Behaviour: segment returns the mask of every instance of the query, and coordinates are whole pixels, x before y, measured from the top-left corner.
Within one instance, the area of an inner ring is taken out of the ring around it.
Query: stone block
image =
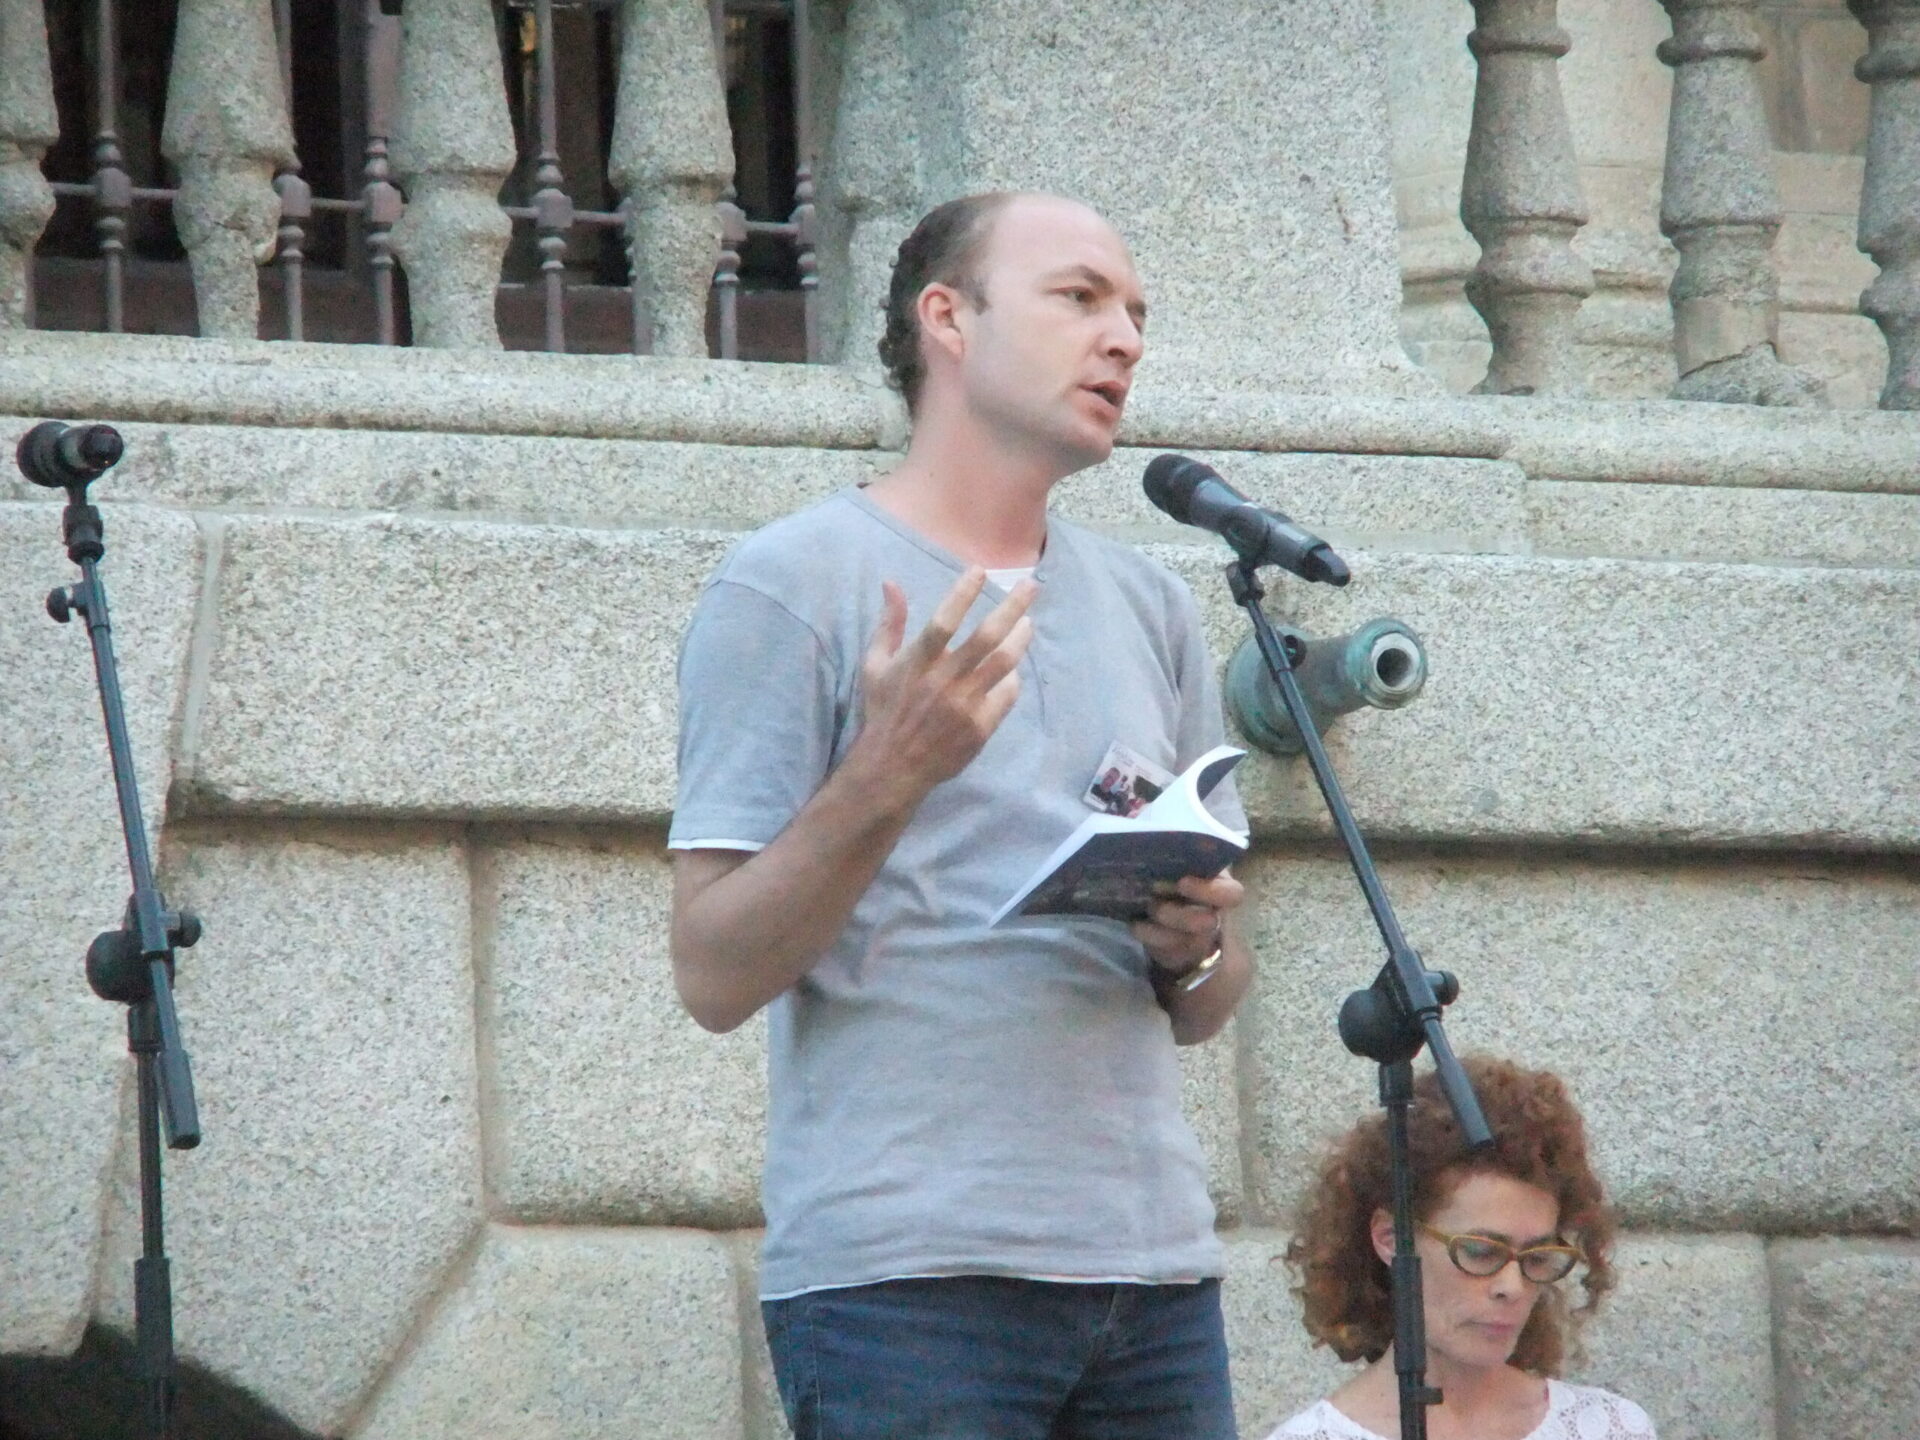
[[[1801,18],[1795,39],[1795,72],[1787,79],[1804,122],[1803,144],[1792,148],[1839,154],[1864,154],[1868,127],[1869,89],[1855,79],[1854,65],[1867,52],[1867,35],[1861,24],[1848,15],[1838,14]]]
[[[1458,972],[1463,994],[1447,1015],[1454,1049],[1503,1055],[1563,1073],[1588,1119],[1598,1168],[1630,1224],[1645,1228],[1837,1231],[1907,1229],[1920,1222],[1920,1095],[1887,1081],[1920,1053],[1920,1016],[1859,1001],[1920,963],[1920,890],[1910,874],[1836,862],[1820,865],[1786,859],[1704,864],[1559,858],[1404,858],[1382,864],[1383,880],[1409,939],[1431,966]],[[1344,861],[1322,854],[1270,853],[1247,869],[1258,906],[1258,982],[1240,1022],[1248,1035],[1249,1214],[1283,1224],[1325,1141],[1377,1105],[1373,1066],[1349,1055],[1336,1038],[1335,1017],[1346,992],[1372,981],[1382,947]]]
[[[1752,1234],[1674,1235],[1622,1234],[1612,1256],[1617,1286],[1578,1331],[1580,1345],[1567,1369],[1568,1379],[1601,1386],[1636,1401],[1652,1416],[1662,1440],[1748,1440],[1775,1434],[1773,1357],[1768,1270],[1763,1242]]]
[[[121,426],[130,450],[115,477],[147,501],[192,509],[379,511],[440,513],[628,528],[665,523],[722,530],[752,528],[874,475],[894,452],[495,435],[246,426],[134,423]],[[29,422],[0,419],[0,445]]]
[[[694,1224],[716,1229],[757,1224],[765,1126],[764,1017],[725,1037],[705,1033],[684,1013],[674,992],[667,946],[672,872],[659,842],[543,836],[489,849],[480,861],[478,905],[485,919],[481,1014],[489,1032],[490,1184],[495,1207],[522,1220]]]
[[[929,201],[988,188],[1044,189],[1075,195],[1109,215],[1132,248],[1156,313],[1142,387],[1171,390],[1245,389],[1416,395],[1434,390],[1399,349],[1395,326],[1399,295],[1383,104],[1386,91],[1380,24],[1371,0],[1278,8],[1205,0],[1170,7],[1153,0],[1037,7],[997,0],[913,4],[908,40],[923,98],[922,168]]]
[[[1381,614],[1400,617],[1424,637],[1431,674],[1422,696],[1406,709],[1349,715],[1332,730],[1329,746],[1361,823],[1373,836],[1907,849],[1920,842],[1920,722],[1904,697],[1920,685],[1920,576],[1909,570],[1821,570],[1477,556],[1347,553],[1354,582],[1338,591],[1279,578],[1269,608],[1316,634],[1340,633]],[[1258,832],[1325,832],[1325,810],[1304,763],[1257,756],[1238,775]],[[1146,547],[1184,572],[1208,615],[1216,654],[1227,655],[1247,631],[1215,568],[1225,548]]]
[[[42,607],[48,590],[80,579],[62,544],[60,503],[0,503],[0,728],[0,956],[0,1154],[0,1265],[7,1297],[0,1305],[0,1353],[65,1353],[79,1343],[94,1281],[101,1215],[127,1062],[125,1010],[93,996],[84,974],[84,955],[95,934],[118,923],[131,886],[91,657],[83,621],[56,626]],[[106,553],[99,571],[109,595],[124,706],[148,834],[159,824],[172,775],[171,734],[186,667],[201,565],[199,534],[189,518],[117,503],[117,476],[93,492],[105,516]]]
[[[0,334],[0,412],[18,415],[90,415],[114,420],[524,435],[861,448],[887,443],[899,429],[899,398],[837,367],[667,358],[219,340],[179,337],[12,330]]]
[[[759,1253],[763,1232],[735,1232],[723,1237],[732,1255],[739,1286],[739,1312],[743,1351],[745,1410],[745,1440],[790,1440],[791,1434],[775,1378],[758,1297]]]
[[[743,1432],[741,1367],[734,1280],[725,1245],[714,1236],[687,1231],[574,1227],[530,1229],[490,1226],[471,1267],[437,1309],[354,1429],[360,1440],[425,1440],[477,1436],[539,1436],[546,1440],[600,1440],[611,1435],[659,1435],[684,1440],[739,1440]]]
[[[1238,1073],[1239,1037],[1237,1023],[1231,1021],[1223,1031],[1202,1045],[1182,1047],[1179,1053],[1183,1110],[1206,1156],[1209,1192],[1215,1206],[1217,1223],[1234,1224],[1241,1218],[1244,1200]]]
[[[1920,1434],[1920,1370],[1913,1362],[1920,1349],[1920,1245],[1910,1240],[1827,1240],[1778,1241],[1772,1248],[1777,1350],[1781,1372],[1781,1440],[1852,1440]]]
[[[1523,466],[1531,478],[1622,480],[1780,488],[1913,493],[1916,487],[1912,455],[1920,433],[1920,418],[1897,412],[1841,413],[1767,407],[1654,400],[1569,404],[1548,399],[1477,397],[1464,405],[1478,409],[1482,423],[1503,433],[1507,442],[1496,454]]]
[[[1226,1233],[1227,1268],[1222,1297],[1238,1428],[1247,1440],[1265,1436],[1289,1417],[1340,1386],[1359,1369],[1342,1364],[1328,1349],[1315,1347],[1302,1323],[1299,1301],[1291,1292],[1292,1279],[1284,1263],[1287,1235],[1275,1230],[1250,1229]]]
[[[1830,401],[1838,410],[1871,411],[1878,405],[1889,361],[1884,338],[1875,323],[1856,313],[1812,313],[1787,311],[1781,315],[1779,350],[1783,359],[1804,369],[1827,386]]]
[[[697,592],[732,540],[728,535],[665,530],[643,534],[386,518],[343,522],[251,517],[228,522],[219,583],[220,627],[199,720],[191,789],[197,803],[223,808],[579,818],[663,818],[672,806],[676,717],[674,667],[679,639]]]
[[[1911,567],[1920,562],[1920,496],[1773,490],[1762,491],[1718,487],[1535,481],[1527,489],[1534,550],[1546,554],[1774,564]]]
[[[442,836],[388,829],[375,838],[323,831],[170,832],[166,873],[172,897],[202,915],[206,937],[180,961],[178,997],[206,1135],[198,1150],[166,1156],[167,1234],[180,1352],[261,1397],[309,1430],[338,1433],[482,1220],[467,865],[461,846]],[[111,1215],[98,1318],[120,1329],[132,1328],[130,1259],[140,1245],[133,1159],[123,1151],[118,1199]]]
[[[1525,475],[1513,465],[1471,459],[1329,454],[1280,454],[1205,450],[1185,452],[1214,467],[1226,481],[1258,503],[1285,512],[1334,544],[1396,549],[1507,553],[1525,548]],[[1054,508],[1069,518],[1125,535],[1141,535],[1154,526],[1171,536],[1187,535],[1146,499],[1142,487],[1142,471],[1159,450],[1129,447],[1117,451],[1108,462],[1068,479],[1056,492]]]

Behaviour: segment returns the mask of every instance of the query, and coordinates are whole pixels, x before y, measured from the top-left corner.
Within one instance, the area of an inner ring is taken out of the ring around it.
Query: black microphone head
[[[1323,544],[1312,551],[1308,557],[1316,573],[1303,577],[1337,586],[1345,586],[1351,578],[1350,570],[1341,557]]]
[[[36,484],[57,489],[84,486],[121,460],[124,445],[116,429],[104,424],[73,426],[57,421],[45,421],[23,434],[16,448],[16,461],[22,473]]]
[[[1201,462],[1180,454],[1166,453],[1156,457],[1147,464],[1143,480],[1143,487],[1150,501],[1158,508],[1180,523],[1190,523],[1190,506],[1193,492],[1202,481],[1220,478],[1213,469]]]
[[[63,439],[71,448],[79,470],[96,476],[117,464],[124,454],[124,444],[119,432],[111,426],[103,424],[94,424],[76,428],[78,434],[71,432]]]

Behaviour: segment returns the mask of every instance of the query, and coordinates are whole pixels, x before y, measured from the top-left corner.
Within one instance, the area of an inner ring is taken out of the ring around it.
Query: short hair
[[[926,373],[916,306],[920,295],[929,284],[944,284],[961,291],[976,308],[985,308],[987,296],[976,267],[995,218],[1017,192],[999,191],[974,194],[946,202],[927,213],[900,245],[893,266],[885,309],[885,324],[877,347],[889,384],[904,396],[910,412],[916,409]]]
[[[1413,1207],[1417,1219],[1426,1220],[1444,1206],[1457,1182],[1475,1173],[1506,1175],[1554,1195],[1559,1207],[1559,1234],[1579,1245],[1587,1261],[1582,1304],[1571,1310],[1559,1286],[1546,1287],[1517,1340],[1510,1362],[1523,1370],[1557,1376],[1569,1346],[1571,1325],[1592,1311],[1615,1281],[1609,1258],[1616,1227],[1601,1184],[1590,1165],[1584,1122],[1562,1080],[1552,1072],[1526,1070],[1508,1061],[1480,1056],[1462,1060],[1496,1138],[1492,1149],[1469,1153],[1434,1073],[1426,1072],[1414,1084],[1408,1124]],[[1385,1113],[1376,1113],[1334,1141],[1304,1195],[1286,1255],[1309,1334],[1345,1361],[1379,1359],[1393,1339],[1390,1270],[1373,1249],[1370,1226],[1376,1210],[1391,1210],[1391,1177]]]

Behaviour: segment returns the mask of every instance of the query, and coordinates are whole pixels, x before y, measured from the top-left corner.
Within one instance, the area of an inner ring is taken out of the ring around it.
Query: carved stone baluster
[[[733,176],[732,146],[708,9],[704,0],[624,0],[616,116],[609,173],[624,195],[635,303],[650,320],[653,354],[705,357],[708,295],[720,249],[721,219],[716,206]]]
[[[916,172],[917,100],[908,63],[907,18],[902,0],[855,0],[847,21],[846,58],[833,143],[824,177],[828,201],[827,220],[843,229],[847,263],[829,266],[825,280],[835,302],[827,307],[826,353],[843,364],[862,370],[878,370],[877,344],[884,324],[883,309],[891,267],[899,245],[911,230],[921,198]]]
[[[1776,405],[1825,405],[1821,383],[1778,359],[1778,280],[1771,252],[1782,218],[1756,67],[1766,53],[1753,22],[1754,0],[1663,0],[1674,32],[1656,51],[1674,73],[1661,208],[1661,228],[1681,254],[1670,289],[1678,379],[1672,395],[1680,399]]]
[[[1849,0],[1849,8],[1868,30],[1869,51],[1855,66],[1858,78],[1872,87],[1869,136],[1857,242],[1879,265],[1881,273],[1861,297],[1861,311],[1880,325],[1888,350],[1888,376],[1880,400],[1881,409],[1920,410],[1920,0]]]
[[[1571,44],[1557,24],[1556,0],[1474,0],[1476,27],[1468,38],[1479,69],[1461,199],[1462,220],[1483,251],[1465,291],[1486,322],[1494,345],[1490,368],[1476,392],[1498,394],[1569,394],[1582,388],[1575,343],[1574,318],[1593,285],[1590,268],[1572,248],[1573,237],[1588,218],[1556,66]]]
[[[270,0],[182,0],[178,14],[161,149],[180,175],[173,219],[191,263],[201,336],[255,339],[259,320],[258,266],[273,257],[282,207],[272,184],[276,170],[294,162],[293,140],[280,76]]]
[[[53,97],[47,38],[41,0],[0,0],[0,329],[23,328],[32,325],[31,272],[34,249],[55,208],[55,197],[40,168],[40,161],[59,133]]]
[[[403,42],[392,163],[406,195],[406,210],[391,231],[391,245],[407,271],[415,345],[439,348],[501,348],[495,309],[500,272],[512,227],[496,196],[516,157],[491,0],[408,0],[402,12]]]

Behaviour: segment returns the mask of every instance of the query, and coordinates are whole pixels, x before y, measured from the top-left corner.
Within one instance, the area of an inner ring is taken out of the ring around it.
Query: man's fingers
[[[954,655],[964,670],[978,664],[1001,644],[1022,620],[1040,588],[1030,579],[1019,581],[997,607],[986,616],[962,644],[955,648]]]
[[[1032,622],[1022,615],[1015,622],[1009,634],[966,673],[965,677],[982,693],[989,691],[1005,677],[1017,669],[1030,644],[1032,636]]]
[[[908,611],[904,591],[896,582],[887,579],[883,584],[883,616],[873,635],[868,648],[868,660],[875,665],[883,665],[897,653],[904,638]]]
[[[1020,687],[1020,678],[1016,670],[1004,676],[988,689],[978,702],[974,710],[976,717],[982,725],[985,733],[990,735],[998,726],[1013,706]]]
[[[1175,891],[1179,897],[1218,910],[1225,910],[1237,907],[1243,902],[1245,894],[1243,886],[1228,870],[1212,878],[1193,876],[1182,877],[1176,884]]]
[[[931,662],[943,656],[965,617],[984,587],[987,579],[985,570],[978,566],[970,566],[944,597],[914,643],[925,662]]]
[[[1157,925],[1166,930],[1188,936],[1212,937],[1221,923],[1219,912],[1211,907],[1191,904],[1178,900],[1157,900],[1150,905],[1150,919]]]

